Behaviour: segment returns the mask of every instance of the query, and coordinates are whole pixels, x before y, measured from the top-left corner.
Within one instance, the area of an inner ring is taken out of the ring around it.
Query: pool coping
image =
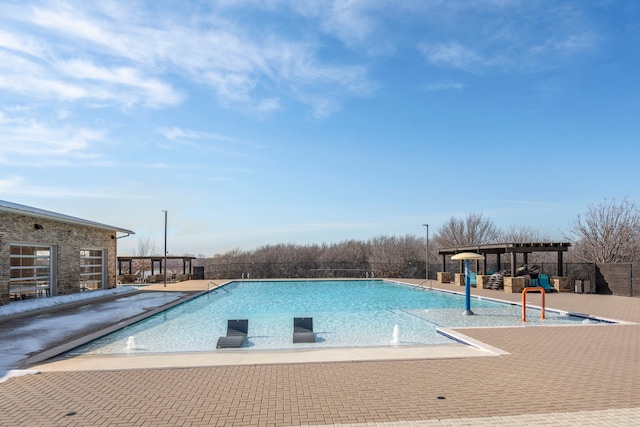
[[[415,346],[409,345],[367,347],[313,348],[286,350],[228,350],[212,352],[171,353],[119,355],[104,356],[100,355],[60,356],[28,368],[42,372],[113,370],[178,368],[247,365],[293,364],[300,363],[329,363],[333,362],[352,363],[372,361],[446,359],[452,359],[501,356],[509,353],[473,339],[459,332],[450,330],[446,332],[458,338],[460,342],[449,344]]]

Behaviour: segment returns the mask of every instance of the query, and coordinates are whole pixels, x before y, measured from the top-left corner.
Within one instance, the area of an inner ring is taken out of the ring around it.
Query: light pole
[[[164,214],[164,287],[166,287],[167,281],[167,210],[161,210]]]
[[[426,270],[426,280],[429,280],[429,225],[427,224],[423,224],[421,225],[426,227],[426,256],[425,261],[426,259],[426,266],[425,264]]]

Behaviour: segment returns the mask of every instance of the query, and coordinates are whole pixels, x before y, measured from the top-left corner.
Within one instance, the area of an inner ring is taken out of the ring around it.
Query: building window
[[[10,250],[10,300],[21,300],[31,298],[51,296],[52,250],[50,246],[36,245],[11,245]]]
[[[103,289],[103,264],[103,249],[80,249],[80,287],[81,291]]]

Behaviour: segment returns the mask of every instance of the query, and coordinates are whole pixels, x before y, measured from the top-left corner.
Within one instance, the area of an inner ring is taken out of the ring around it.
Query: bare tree
[[[483,217],[482,213],[468,213],[464,219],[460,218],[452,217],[438,229],[436,236],[434,239],[440,248],[467,246],[495,243],[499,236],[499,231],[492,220]]]
[[[155,254],[155,242],[148,236],[146,237],[139,237],[137,243],[137,248],[133,250],[133,256],[149,256]]]
[[[511,225],[507,229],[503,229],[500,233],[498,240],[501,242],[516,243],[541,242],[549,242],[550,238],[548,234],[542,233],[530,227]]]
[[[136,256],[145,257],[153,255],[155,251],[155,242],[148,236],[146,237],[139,237],[137,243],[137,248],[133,250],[133,255]],[[151,268],[151,261],[143,259],[137,259],[132,262],[133,263],[132,267],[138,276],[144,276],[146,271]]]
[[[499,242],[511,243],[548,242],[552,241],[549,235],[527,226],[520,226],[512,225],[507,228],[502,230],[500,233]],[[529,264],[542,263],[554,263],[557,259],[557,254],[554,252],[533,252],[529,254],[528,261]]]
[[[370,263],[375,273],[376,277],[404,277],[408,270],[415,270],[422,267],[424,258],[424,244],[422,239],[414,235],[407,235],[403,237],[389,236],[378,236],[369,240],[369,257]]]
[[[566,237],[575,244],[575,255],[586,262],[613,263],[631,262],[640,258],[640,211],[634,203],[626,197],[618,202],[615,198],[606,200],[597,205],[590,205],[584,216],[578,215],[576,220],[571,223]]]

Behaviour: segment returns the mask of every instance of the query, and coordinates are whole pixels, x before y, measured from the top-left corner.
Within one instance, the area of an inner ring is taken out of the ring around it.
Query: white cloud
[[[156,106],[161,105],[172,105],[179,104],[183,97],[171,88],[171,86],[157,79],[143,76],[139,70],[131,67],[101,67],[87,61],[81,60],[72,60],[59,63],[56,68],[63,74],[78,80],[90,80],[100,83],[105,86],[114,88],[118,86],[128,87],[132,90],[124,90],[124,94],[129,94],[128,98],[130,103],[134,103],[139,100],[143,101],[146,105]],[[112,95],[108,97],[114,99],[117,97]]]
[[[230,137],[212,133],[208,132],[204,132],[187,129],[185,129],[178,127],[173,127],[169,128],[162,128],[159,132],[169,140],[174,140],[178,141],[183,140],[214,140],[230,142],[234,141],[234,139]]]
[[[485,61],[479,54],[472,49],[455,42],[428,44],[423,43],[418,47],[429,62],[436,66],[461,69],[467,71],[471,71],[482,65]]]
[[[0,178],[0,194],[6,194],[11,193],[15,189],[20,187],[24,180],[23,177],[17,176],[8,176],[10,177]],[[2,158],[0,154],[0,159]]]
[[[373,3],[369,1],[353,0],[335,0],[330,8],[330,12],[323,22],[326,29],[335,34],[342,40],[349,45],[366,40],[375,29],[376,24],[372,15],[366,13],[366,8]]]
[[[598,39],[583,9],[579,7],[568,7],[562,3],[546,6],[536,2],[487,0],[472,2],[450,2],[438,5],[432,4],[428,14],[424,14],[429,32],[418,45],[418,49],[429,63],[437,67],[456,69],[474,73],[499,72],[530,72],[560,66],[579,54],[590,51],[597,45]]]
[[[0,178],[0,196],[14,196],[34,198],[68,198],[91,199],[118,199],[135,198],[127,195],[109,193],[105,191],[99,191],[102,189],[93,188],[89,190],[78,188],[78,186],[66,187],[51,185],[39,185],[35,184],[21,176],[11,176],[7,178]]]
[[[2,73],[5,77],[0,87],[38,99],[59,97],[70,102],[95,99],[125,106],[140,105],[155,107],[171,106],[182,102],[183,98],[169,82],[179,76],[197,84],[204,84],[212,89],[223,106],[264,116],[280,109],[283,95],[314,107],[315,103],[307,103],[307,96],[320,92],[349,94],[358,96],[369,91],[365,68],[334,64],[329,66],[316,58],[316,44],[304,42],[291,35],[279,35],[275,27],[265,35],[251,26],[238,26],[234,19],[226,20],[217,5],[203,5],[190,9],[191,15],[172,14],[163,16],[161,6],[156,10],[139,10],[140,4],[109,3],[105,6],[69,2],[55,5],[43,4],[21,13],[17,19],[32,30],[27,38],[22,37],[24,29],[0,32],[0,44],[5,46],[23,63],[11,73]],[[330,22],[337,20],[340,28],[357,26],[361,38],[368,32],[368,18],[358,12],[363,3],[348,1],[335,3]],[[326,102],[340,103],[342,96],[326,95]]]
[[[308,105],[317,118],[339,110],[343,101],[350,96],[369,96],[376,88],[369,78],[367,55],[394,55],[401,44],[417,46],[430,65],[473,72],[520,70],[554,62],[549,60],[590,49],[596,39],[576,8],[557,7],[543,8],[532,2],[491,0],[466,3],[446,2],[400,3],[384,0],[327,0],[312,2],[284,0],[206,2],[176,9],[173,5],[112,2],[87,3],[71,1],[53,4],[44,2],[30,7],[15,5],[0,21],[0,90],[39,100],[59,100],[93,106],[96,101],[105,106],[165,108],[183,103],[188,85],[199,85],[209,89],[223,107],[265,117],[289,105],[290,100]],[[337,41],[339,54],[327,59],[322,50]],[[251,12],[258,10],[265,18],[265,25],[253,25]],[[238,21],[238,12],[248,19]]]
[[[433,83],[421,86],[421,90],[430,91],[435,91],[456,90],[461,90],[466,86],[463,84],[458,82],[450,81],[445,81],[441,82]]]
[[[205,152],[211,152],[229,157],[252,157],[256,149],[260,148],[260,145],[249,141],[242,141],[236,138],[231,137],[209,132],[204,132],[176,127],[162,128],[157,131],[168,140],[176,143],[181,147],[185,146]]]
[[[0,146],[0,162],[14,166],[46,164],[68,164],[76,162],[80,159],[87,160],[100,161],[100,156],[96,146],[103,143],[105,139],[104,131],[81,127],[75,127],[58,123],[51,123],[37,119],[21,117],[10,117],[0,111],[0,132],[3,136],[3,142]]]
[[[0,47],[32,56],[39,57],[44,57],[44,49],[41,43],[30,36],[26,34],[13,34],[7,31],[0,30]]]

